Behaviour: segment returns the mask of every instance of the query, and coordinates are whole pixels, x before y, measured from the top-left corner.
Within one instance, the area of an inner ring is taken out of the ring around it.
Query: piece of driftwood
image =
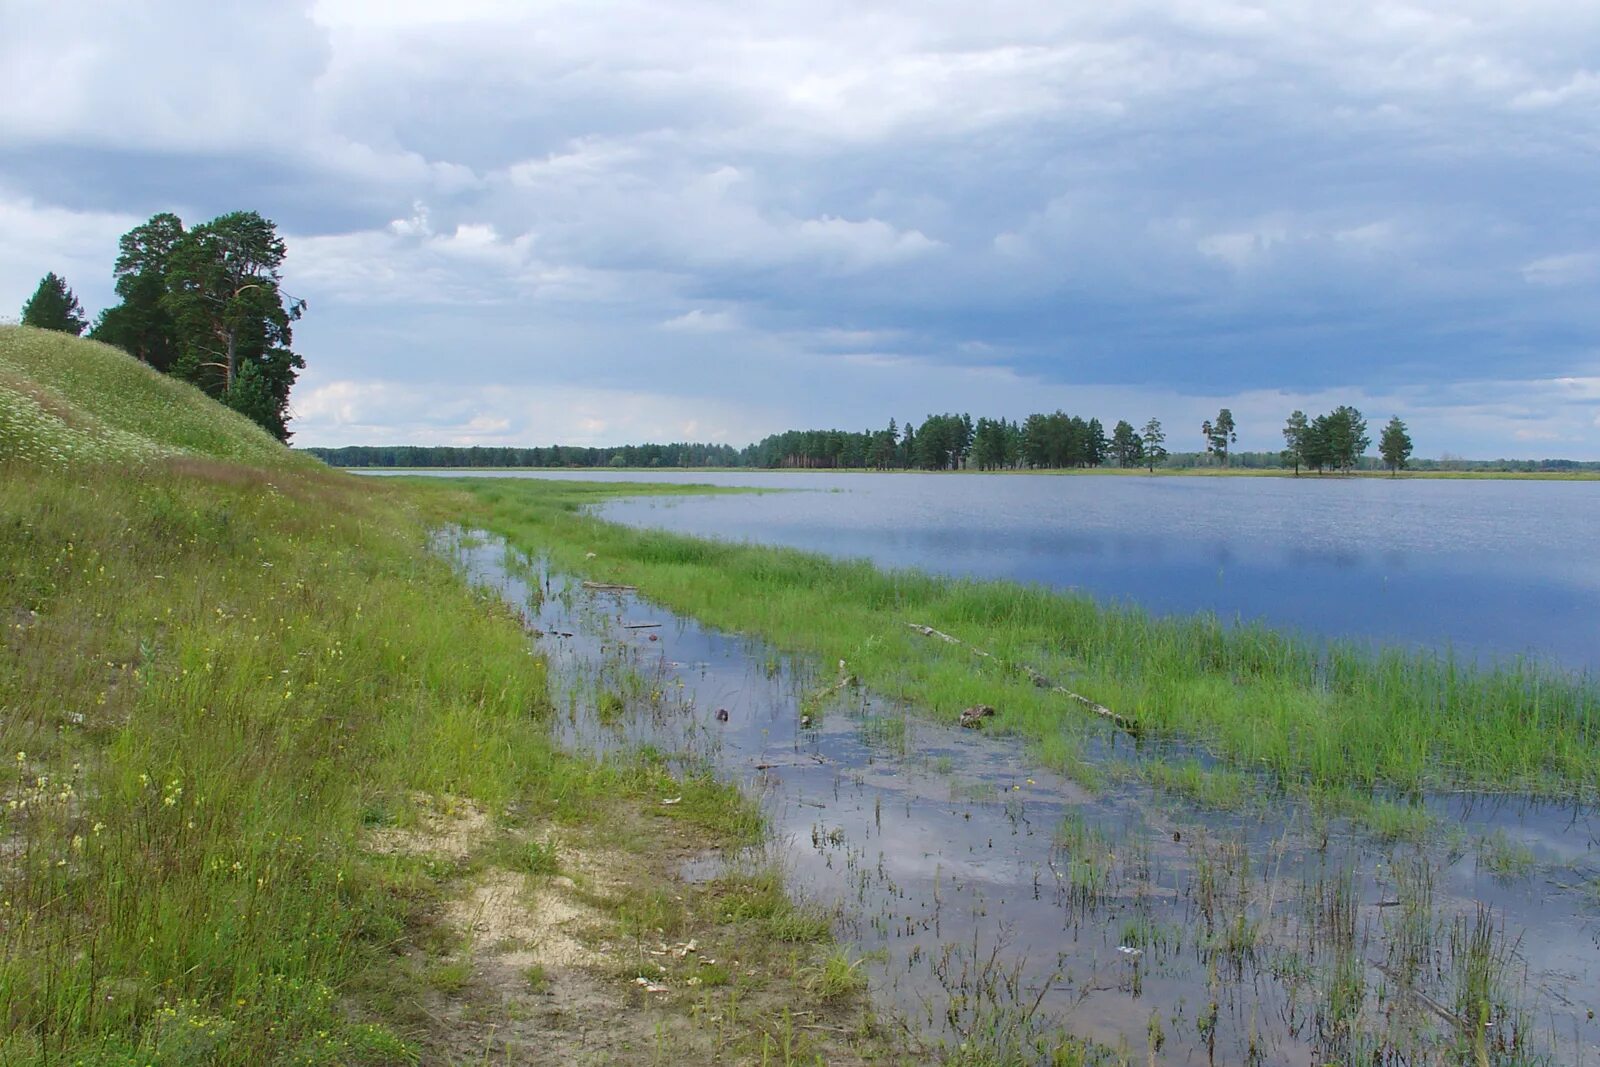
[[[835,692],[858,684],[858,680],[855,675],[850,672],[844,659],[839,659],[838,664],[838,679],[830,690]]]
[[[1121,728],[1132,733],[1139,733],[1138,723],[1083,695],[1059,685],[1029,665],[1007,663],[987,651],[972,645],[952,635],[923,624],[908,622],[907,626],[923,635],[967,649],[974,654],[994,661],[1009,669],[1025,675],[1037,687],[1062,695],[1078,703],[1092,712],[1111,721]]]
[[[595,582],[586,580],[581,583],[581,587],[587,590],[605,592],[637,592],[637,587],[630,585]]]
[[[1476,1027],[1451,1009],[1405,980],[1405,976],[1392,968],[1374,961],[1367,961],[1371,966],[1394,982],[1392,989],[1410,996],[1441,1019],[1457,1028],[1460,1033],[1471,1042]]]
[[[827,758],[819,754],[810,754],[806,762],[798,760],[783,762],[757,762],[753,764],[754,769],[761,771],[783,768],[806,767],[813,765],[827,765]]]
[[[657,628],[661,627],[663,624],[659,622],[640,622],[636,623],[626,623],[622,624],[622,628],[630,630],[635,630]]]
[[[960,714],[958,722],[961,727],[974,729],[980,727],[984,719],[995,716],[997,713],[994,707],[984,704],[978,704],[965,709]]]

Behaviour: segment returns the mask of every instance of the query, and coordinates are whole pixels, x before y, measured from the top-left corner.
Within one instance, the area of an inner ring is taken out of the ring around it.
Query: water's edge
[[[1593,814],[1563,806],[1439,798],[1453,831],[1426,845],[1386,844],[1315,821],[1293,804],[1247,813],[1199,813],[1126,777],[1100,795],[1035,767],[1016,740],[930,722],[753,641],[708,630],[628,592],[593,592],[479,533],[446,544],[472,582],[493,589],[523,613],[551,667],[564,741],[582,749],[651,746],[714,768],[759,799],[795,888],[838,909],[837,931],[863,956],[877,1000],[933,1043],[990,1040],[1005,1026],[1042,1041],[1058,1027],[1148,1062],[1304,1064],[1376,1052],[1387,1063],[1480,1040],[1498,1063],[1578,1063],[1600,1059],[1600,1032],[1588,1011],[1600,998],[1593,882],[1600,865]],[[1477,974],[1493,984],[1491,1027],[1467,1030],[1453,1012]],[[599,715],[598,692],[629,690],[629,713]],[[717,869],[711,862],[686,872],[700,878]]]

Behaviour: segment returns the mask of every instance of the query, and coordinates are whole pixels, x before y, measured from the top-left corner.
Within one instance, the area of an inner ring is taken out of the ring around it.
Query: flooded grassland
[[[652,748],[709,767],[760,797],[789,880],[826,907],[850,949],[840,968],[866,976],[880,1003],[918,1042],[956,1062],[1253,1063],[1583,1063],[1599,1058],[1595,837],[1583,773],[1503,761],[1459,766],[1437,759],[1431,742],[1414,762],[1357,759],[1342,780],[1324,764],[1240,758],[1198,719],[1191,730],[1095,715],[1070,697],[1027,683],[1040,707],[1052,705],[1057,741],[1025,714],[1011,666],[1026,662],[1120,711],[1143,712],[1139,702],[1106,700],[1089,671],[1065,669],[1038,647],[1024,650],[912,590],[885,608],[908,637],[881,633],[904,669],[889,673],[868,646],[837,656],[749,625],[716,629],[667,610],[676,587],[649,566],[684,555],[683,546],[601,524],[561,507],[531,522],[540,505],[519,497],[524,538],[537,525],[544,551],[532,556],[490,540],[459,545],[463,566],[523,611],[557,678],[569,744],[598,748]],[[975,730],[955,725],[958,705],[984,690],[999,713]],[[1473,774],[1484,786],[1497,767],[1515,769],[1522,791],[1460,791]],[[753,857],[724,855],[689,864],[687,875],[710,880]],[[842,633],[862,624],[847,600],[826,617]],[[906,629],[913,621],[968,639],[959,647]],[[801,610],[779,586],[767,585],[768,608]],[[502,530],[519,528],[500,499]]]

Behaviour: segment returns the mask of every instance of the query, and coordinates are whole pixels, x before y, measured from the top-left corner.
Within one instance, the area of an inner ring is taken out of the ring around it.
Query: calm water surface
[[[1596,671],[1600,657],[1600,482],[1149,477],[768,472],[502,472],[506,475],[771,487],[812,491],[742,496],[619,500],[603,506],[603,516],[632,525],[807,549],[948,574],[1043,583],[1166,613],[1208,611],[1327,636],[1426,647],[1481,659],[1531,655],[1575,670]]]
[[[629,749],[641,744],[702,760],[760,799],[790,883],[836,910],[836,928],[863,964],[880,1003],[926,1042],[959,1044],[989,1009],[1037,1009],[1028,1025],[1046,1034],[1058,1027],[1165,1067],[1217,1064],[1305,1067],[1354,1062],[1413,1065],[1467,1062],[1448,1014],[1461,984],[1459,934],[1483,916],[1494,932],[1492,1064],[1594,1064],[1600,1055],[1600,932],[1592,888],[1600,874],[1600,827],[1591,811],[1493,798],[1432,797],[1440,824],[1425,842],[1381,842],[1314,819],[1287,798],[1230,812],[1200,812],[1121,775],[1095,793],[1032,764],[1018,740],[926,721],[865,690],[846,687],[822,711],[806,698],[833,676],[749,640],[701,627],[628,592],[594,592],[484,537],[446,545],[474,581],[496,589],[524,614],[551,669],[560,736],[576,749]],[[1160,746],[1137,747],[1098,718],[1063,719],[1092,733],[1091,758],[1161,759]],[[620,718],[595,712],[597,692],[651,693]],[[1331,993],[1341,972],[1355,976],[1354,1007],[1340,1015]],[[1342,885],[1349,903],[1344,926],[1321,919]],[[1521,856],[1514,868],[1485,866],[1481,858],[1500,852]],[[1006,976],[997,993],[976,976],[992,958],[990,974]],[[712,858],[685,873],[709,878],[724,868]],[[1159,1049],[1148,1040],[1153,1024],[1164,1033]]]

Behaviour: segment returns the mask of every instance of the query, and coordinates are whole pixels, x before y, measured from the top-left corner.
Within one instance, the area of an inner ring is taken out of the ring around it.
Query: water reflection
[[[751,642],[706,630],[626,592],[589,592],[485,539],[456,546],[466,570],[524,611],[551,663],[568,743],[599,749],[646,744],[712,765],[761,799],[796,886],[840,908],[840,931],[868,960],[874,992],[931,1043],[1012,1039],[1020,1047],[1048,1048],[1064,1031],[1097,1041],[1141,1063],[1432,1063],[1436,1062],[1577,1063],[1600,1056],[1600,1032],[1587,1012],[1600,998],[1593,887],[1600,867],[1593,815],[1569,806],[1451,797],[1431,798],[1445,829],[1426,844],[1381,844],[1279,803],[1208,815],[1124,777],[1097,794],[1036,767],[1010,739],[921,721],[889,703]],[[1132,744],[1092,719],[1101,757],[1161,758],[1162,746]],[[1486,1004],[1488,1027],[1466,1021],[1464,1005]],[[627,695],[620,709],[603,695]]]

